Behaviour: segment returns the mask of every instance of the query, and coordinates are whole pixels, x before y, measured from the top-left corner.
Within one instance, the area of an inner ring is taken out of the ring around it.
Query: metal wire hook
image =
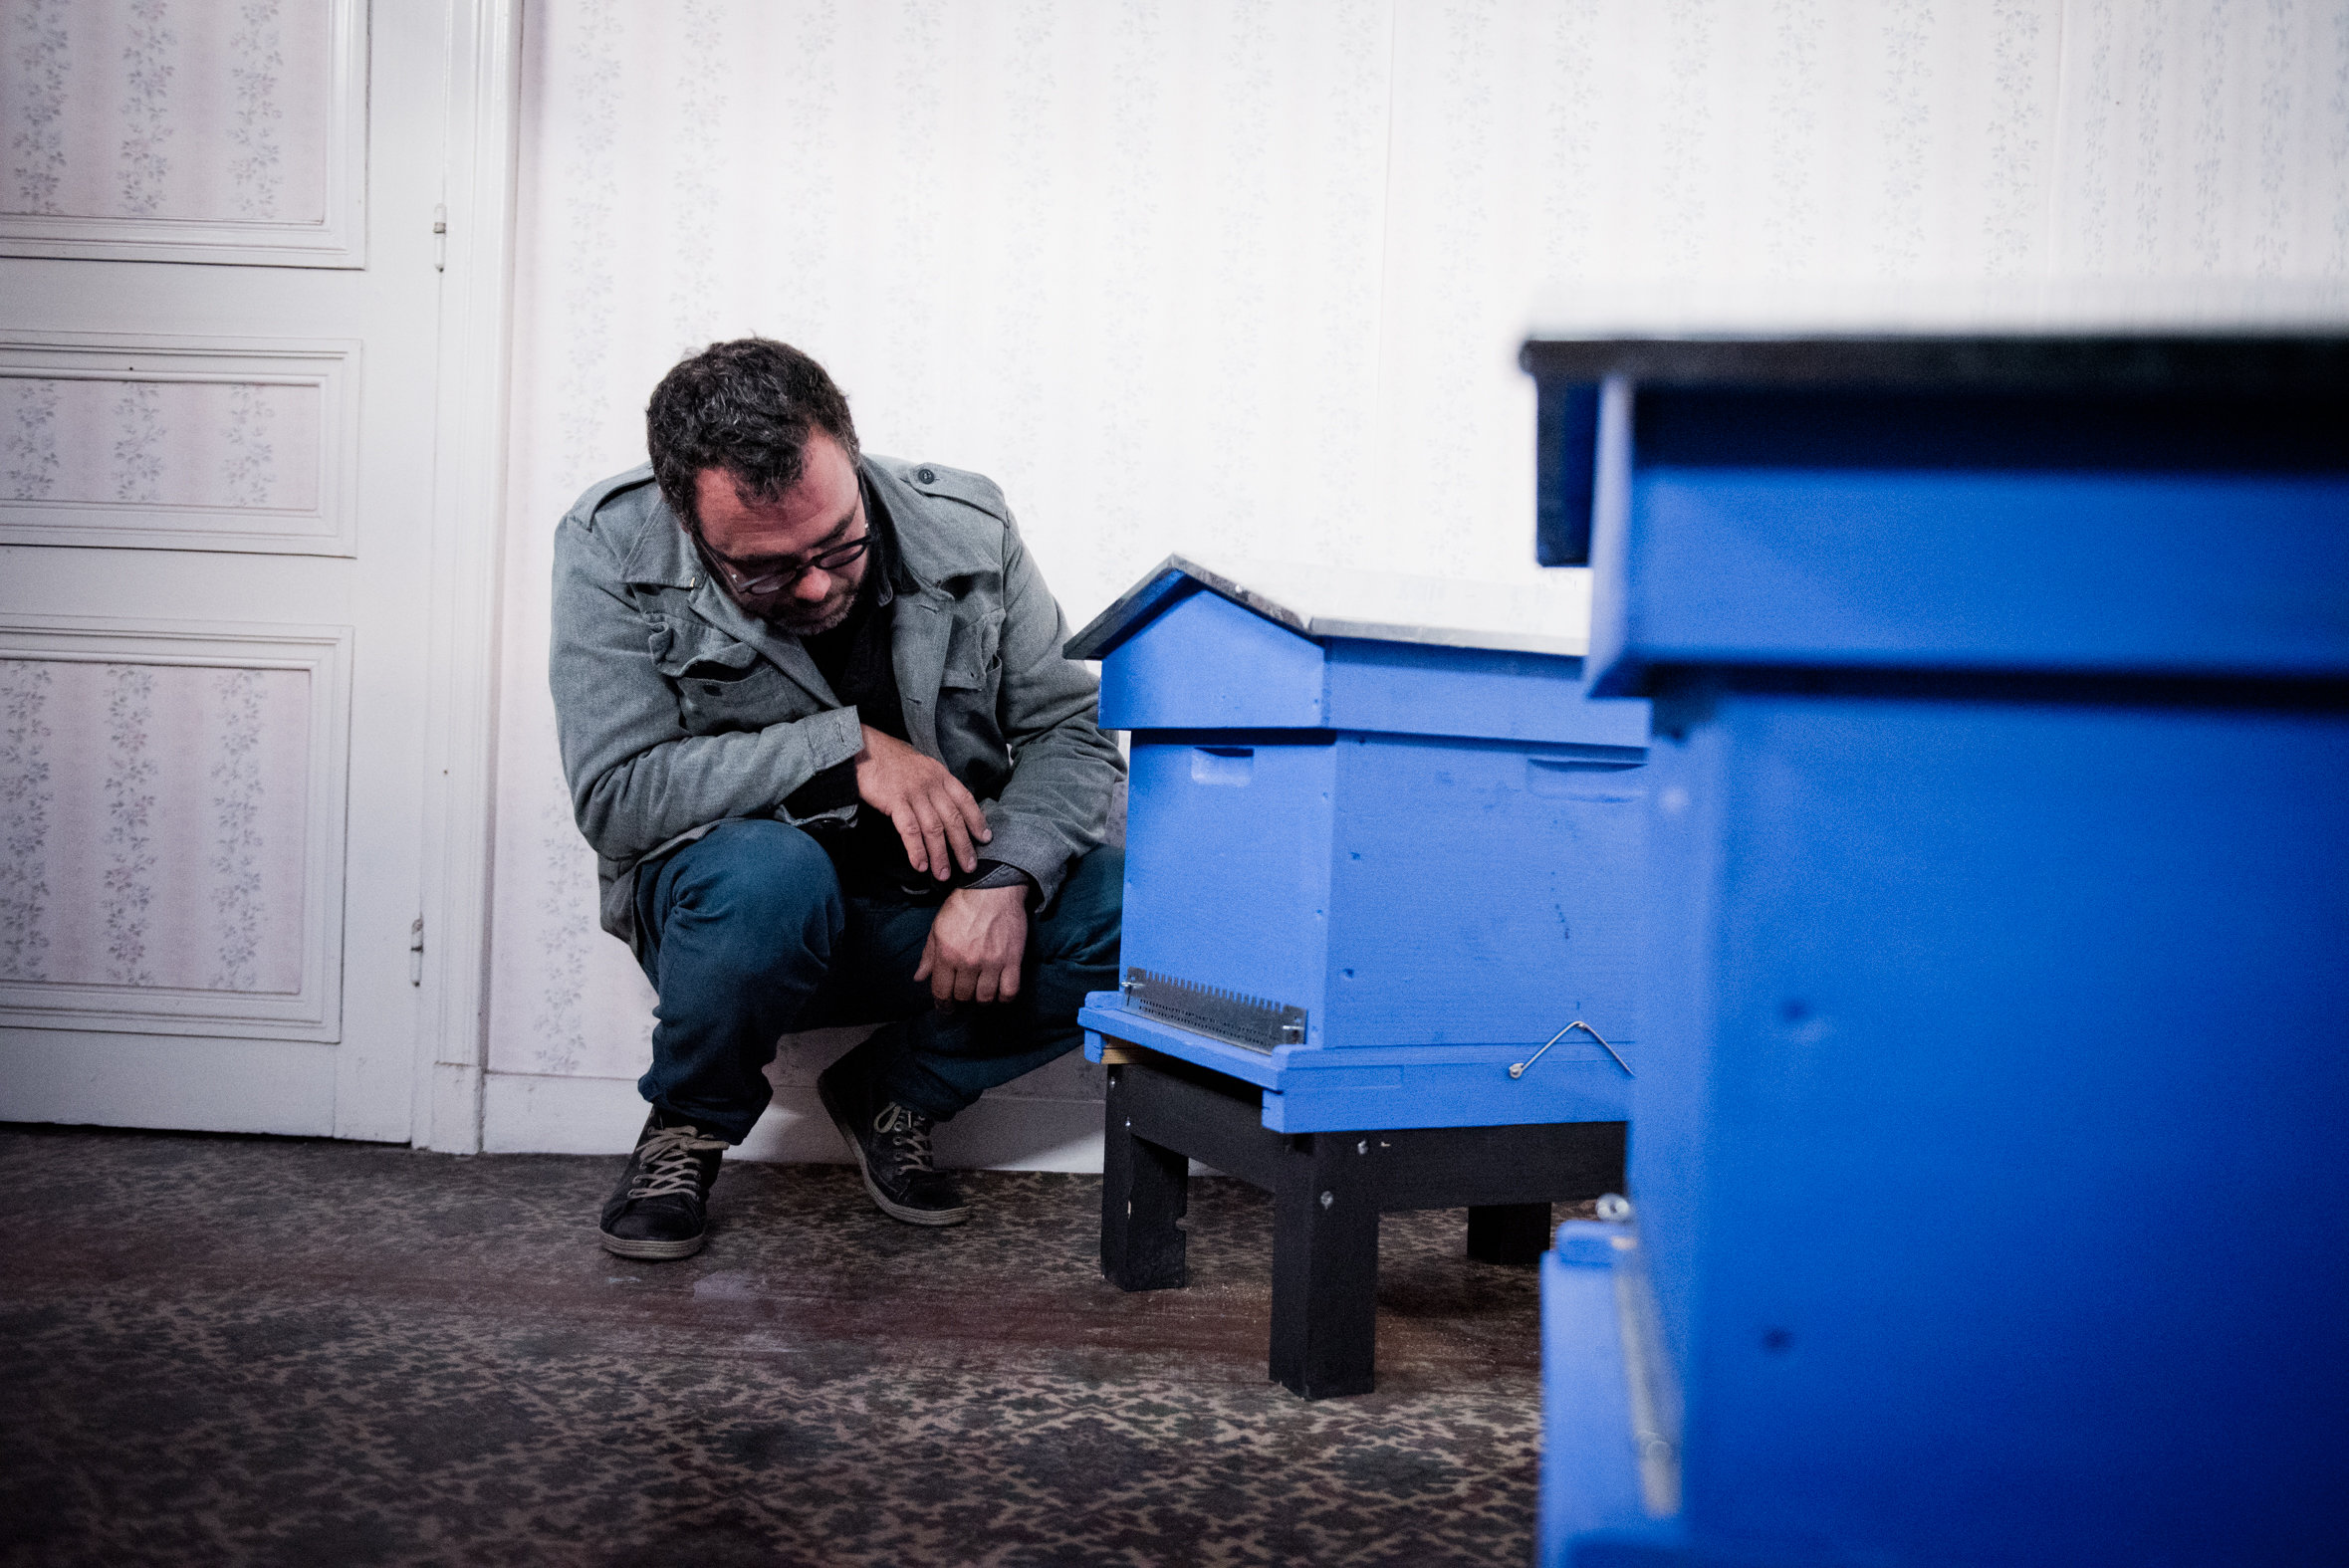
[[[1509,1074],[1514,1079],[1520,1079],[1533,1062],[1567,1033],[1577,1028],[1582,1029],[1601,1045],[1629,1078],[1637,1076],[1612,1045],[1601,1036],[1596,1029],[1583,1020],[1576,1019],[1562,1028],[1525,1061],[1509,1065]]]

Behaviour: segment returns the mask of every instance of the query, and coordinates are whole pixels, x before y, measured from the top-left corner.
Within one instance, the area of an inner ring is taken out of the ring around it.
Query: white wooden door
[[[0,0],[0,1118],[408,1139],[418,1022],[408,935],[419,908],[437,312],[435,209],[441,199],[447,11],[413,1],[290,0]]]

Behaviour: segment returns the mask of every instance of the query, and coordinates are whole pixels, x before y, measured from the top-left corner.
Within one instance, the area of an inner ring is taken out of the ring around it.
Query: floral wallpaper
[[[826,361],[850,395],[868,448],[976,468],[1001,481],[1072,622],[1082,622],[1171,549],[1524,582],[1531,567],[1532,399],[1514,352],[1543,302],[1637,281],[1797,282],[1832,292],[1884,283],[2349,277],[2349,7],[2325,0],[544,0],[528,22],[491,1023],[494,1070],[631,1077],[643,1063],[650,997],[623,949],[594,929],[592,862],[569,819],[546,695],[548,558],[554,521],[587,483],[642,460],[640,413],[653,380],[685,349],[752,331],[792,339]],[[1074,1072],[1036,1093],[1090,1093]]]
[[[298,671],[9,657],[0,665],[0,982],[291,996],[301,989],[306,925],[303,904],[310,760],[309,674]]]
[[[0,121],[6,161],[0,165],[0,215],[324,224],[330,190],[331,7],[316,0],[0,0]]]
[[[0,505],[34,503],[159,509],[152,525],[168,528],[170,507],[313,516],[321,506],[323,393],[318,385],[44,376],[36,371],[0,370]],[[267,527],[265,518],[243,526]]]

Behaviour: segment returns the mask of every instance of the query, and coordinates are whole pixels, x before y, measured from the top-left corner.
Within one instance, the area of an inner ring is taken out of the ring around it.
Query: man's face
[[[855,467],[839,443],[819,430],[807,442],[802,478],[778,500],[769,503],[743,497],[726,471],[705,468],[695,476],[700,536],[710,551],[727,559],[718,573],[720,584],[747,609],[796,634],[810,635],[833,628],[846,619],[872,558],[869,551],[831,571],[811,566],[778,595],[742,596],[723,568],[727,562],[753,579],[774,571],[788,572],[822,555],[864,537],[868,526]]]

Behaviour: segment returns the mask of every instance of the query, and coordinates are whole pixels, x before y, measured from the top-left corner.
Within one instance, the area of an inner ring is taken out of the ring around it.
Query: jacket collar
[[[703,567],[682,524],[655,485],[645,487],[651,499],[621,570],[622,579],[630,585],[693,587]]]
[[[892,519],[902,574],[911,578],[910,591],[950,601],[947,585],[956,579],[1001,568],[1000,551],[980,550],[971,530],[950,515],[963,509],[951,503],[942,503],[904,480],[893,461],[866,456],[861,461],[862,474]]]
[[[943,759],[937,735],[937,698],[950,640],[955,595],[949,584],[1000,564],[996,559],[980,556],[948,510],[900,478],[889,463],[868,457],[861,460],[865,479],[892,522],[898,558],[898,602],[892,625],[891,655],[910,743],[931,759]]]
[[[928,756],[938,758],[935,699],[950,637],[954,580],[1000,568],[1000,556],[979,549],[976,536],[938,502],[901,478],[889,462],[868,456],[859,459],[860,477],[885,518],[896,560],[885,565],[884,593],[896,599],[891,655],[913,744]],[[758,650],[827,709],[840,704],[799,639],[745,613],[706,568],[681,521],[655,488],[647,487],[653,499],[621,572],[627,583],[689,589],[695,614]]]
[[[826,709],[838,706],[839,701],[797,638],[745,613],[707,569],[681,521],[655,489],[653,498],[621,573],[630,585],[675,587],[691,591],[690,606],[699,618],[758,650]]]

